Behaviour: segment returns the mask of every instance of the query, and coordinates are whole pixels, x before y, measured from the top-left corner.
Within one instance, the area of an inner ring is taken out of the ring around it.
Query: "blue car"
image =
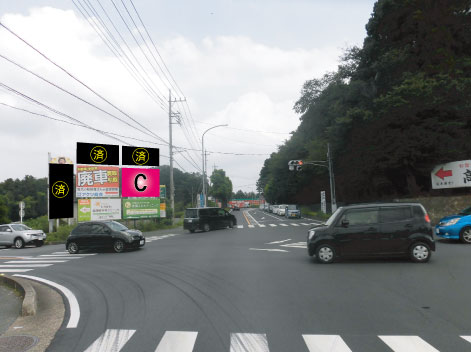
[[[441,219],[438,224],[435,228],[435,234],[440,237],[450,239],[458,239],[464,243],[471,244],[471,207],[467,207],[469,208],[464,209],[457,214],[448,216]]]

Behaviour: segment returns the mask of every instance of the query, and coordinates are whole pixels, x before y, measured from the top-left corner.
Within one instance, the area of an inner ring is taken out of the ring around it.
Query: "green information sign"
[[[166,198],[166,185],[160,185],[160,198]]]
[[[156,218],[160,217],[160,198],[126,198],[122,199],[122,203],[123,219],[133,219],[152,218]]]

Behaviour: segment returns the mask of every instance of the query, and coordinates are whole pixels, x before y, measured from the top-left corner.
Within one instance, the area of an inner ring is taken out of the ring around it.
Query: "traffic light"
[[[300,171],[302,170],[303,162],[302,160],[298,160],[297,162],[296,171]]]

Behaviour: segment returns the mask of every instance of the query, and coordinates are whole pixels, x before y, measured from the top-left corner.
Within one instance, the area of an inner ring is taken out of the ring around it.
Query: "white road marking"
[[[296,243],[292,243],[281,245],[279,245],[285,247],[302,248],[307,248],[307,244],[304,242],[294,242]]]
[[[30,263],[30,264],[37,263],[60,263],[69,261],[67,260],[37,260],[31,261],[29,257],[28,260],[12,261],[8,261],[4,263],[9,264],[9,263],[13,264]]]
[[[13,265],[0,265],[0,268],[4,268],[21,267],[25,267],[29,268],[36,267],[47,267],[52,265],[54,264],[13,264],[15,265],[11,264]]]
[[[232,333],[231,336],[230,352],[269,352],[268,343],[265,334],[260,334],[238,333]]]
[[[238,227],[239,229],[244,227],[242,226],[244,225],[237,225],[237,229]]]
[[[68,250],[63,252],[52,252],[54,253],[48,256],[64,256],[66,255],[67,257],[78,256],[82,257],[83,256],[90,256],[97,255],[97,253],[87,253],[73,254],[69,254]]]
[[[87,352],[119,352],[122,348],[132,336],[136,330],[107,329],[97,340],[84,351]]]
[[[174,331],[166,331],[155,351],[156,352],[190,352],[193,350],[195,342],[198,332]]]
[[[305,223],[300,223],[300,225],[309,226],[309,224]]]
[[[292,240],[290,239],[285,239],[287,240],[274,241],[269,243],[265,243],[268,244],[275,244],[282,243]]]
[[[289,226],[287,224],[281,223],[280,226]]]
[[[266,249],[254,248],[250,248],[250,250],[260,251],[264,251],[279,252],[288,252],[287,250],[277,249]]]
[[[274,227],[278,226],[275,224],[269,224],[269,226]]]
[[[471,336],[459,336],[462,338],[471,343]]]
[[[279,218],[279,217],[273,215],[266,213],[268,214],[264,214],[280,221],[287,221],[287,220]]]
[[[352,352],[350,348],[346,345],[343,339],[338,335],[303,335],[304,340],[310,352]]]
[[[77,259],[81,259],[84,257],[79,257],[73,256],[75,257],[69,256],[54,256],[46,255],[42,255],[39,257],[34,258],[30,258],[28,259],[46,260],[62,260]]]
[[[76,328],[78,324],[80,317],[80,308],[77,300],[74,294],[67,288],[63,286],[52,281],[48,280],[38,277],[26,275],[18,275],[16,274],[13,276],[25,278],[45,283],[61,291],[67,299],[69,303],[70,315],[68,323],[66,328]]]
[[[34,269],[0,269],[1,274],[2,273],[7,272],[27,272],[32,270]]]
[[[298,226],[300,225],[296,223],[292,223],[290,225],[294,226]]]
[[[249,228],[254,228],[256,226],[252,225],[248,225]]]
[[[410,351],[419,352],[440,352],[418,336],[377,336],[394,351],[397,352],[406,352]]]
[[[259,223],[259,227],[263,228],[267,226],[266,225],[260,224]]]
[[[250,218],[251,222],[252,222],[256,225],[260,225],[250,213],[248,210],[243,212]]]

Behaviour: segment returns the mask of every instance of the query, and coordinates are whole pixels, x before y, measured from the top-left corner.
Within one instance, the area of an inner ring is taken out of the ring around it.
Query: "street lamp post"
[[[204,142],[204,137],[207,132],[212,129],[219,127],[224,127],[229,125],[225,124],[220,124],[222,125],[218,125],[208,128],[202,135],[202,163],[203,167],[202,169],[203,173],[202,177],[203,181],[203,189],[202,187],[203,192],[204,206],[205,208],[207,203],[206,197],[205,180],[206,182],[205,168],[205,164],[204,159],[205,161]]]

